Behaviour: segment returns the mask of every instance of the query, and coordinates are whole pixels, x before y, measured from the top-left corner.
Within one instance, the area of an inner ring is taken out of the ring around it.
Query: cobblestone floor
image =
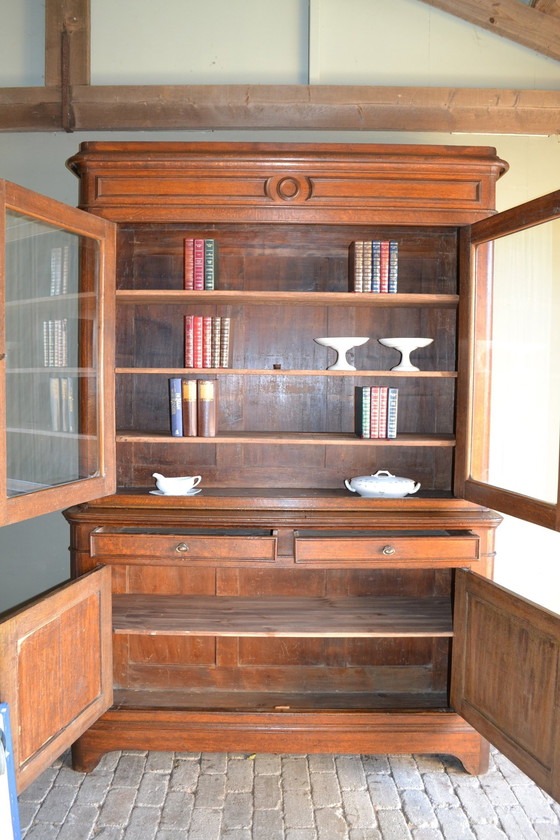
[[[106,755],[91,775],[71,771],[68,754],[50,768],[20,796],[20,815],[24,840],[238,840],[507,840],[549,840],[560,837],[560,807],[499,753],[493,752],[490,772],[478,778],[465,773],[456,758],[438,756],[387,755],[382,756],[201,754],[157,752],[114,752]]]

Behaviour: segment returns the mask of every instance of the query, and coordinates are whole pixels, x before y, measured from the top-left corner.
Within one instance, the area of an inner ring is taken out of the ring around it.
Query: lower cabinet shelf
[[[451,637],[453,635],[450,598],[415,598],[394,596],[314,597],[299,596],[247,597],[231,596],[127,595],[113,596],[113,631],[118,634],[275,637],[349,638],[398,637]]]

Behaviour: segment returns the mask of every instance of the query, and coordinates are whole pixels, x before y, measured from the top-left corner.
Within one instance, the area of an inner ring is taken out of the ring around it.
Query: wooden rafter
[[[532,0],[531,6],[538,10],[542,12],[556,17],[560,17],[560,0]]]
[[[417,131],[427,132],[549,134],[560,134],[560,92],[550,91],[415,87],[384,87],[329,85],[216,85],[90,86],[90,0],[46,0],[45,87],[0,88],[0,131],[119,130],[196,130],[219,129]],[[466,6],[477,9],[521,7],[533,17],[546,18],[548,31],[560,26],[560,19],[553,17],[552,8],[560,6],[560,0],[534,0],[534,8],[512,0],[491,3],[487,0],[422,0],[456,14]]]
[[[537,0],[534,6],[529,6],[517,0],[457,0],[420,0],[428,5],[433,6],[485,29],[555,59],[560,61],[560,19],[549,13],[549,6],[553,6],[558,12],[556,0]]]

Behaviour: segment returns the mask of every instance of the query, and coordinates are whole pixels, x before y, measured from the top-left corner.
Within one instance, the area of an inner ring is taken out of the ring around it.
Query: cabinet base
[[[458,757],[468,772],[477,775],[488,771],[488,743],[457,714],[442,711],[356,712],[322,712],[228,713],[112,709],[101,717],[73,746],[73,768],[86,773],[93,770],[104,753],[121,749],[209,752],[362,754],[434,753],[449,754]]]

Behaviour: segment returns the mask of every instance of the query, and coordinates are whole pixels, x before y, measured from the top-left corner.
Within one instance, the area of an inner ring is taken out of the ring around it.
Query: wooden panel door
[[[537,606],[473,572],[457,570],[456,582],[451,698],[451,706],[524,772],[552,796],[560,801],[560,616]]]
[[[22,791],[92,724],[112,704],[111,568],[102,567],[55,590],[5,619],[0,625],[0,700],[9,703],[14,745],[14,754],[18,792]]]

